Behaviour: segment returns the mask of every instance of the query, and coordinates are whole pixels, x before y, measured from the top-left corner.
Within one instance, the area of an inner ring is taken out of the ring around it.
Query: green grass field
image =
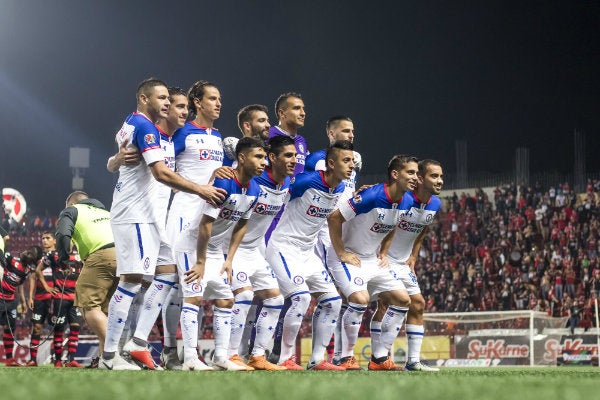
[[[600,390],[600,368],[462,368],[447,368],[438,373],[382,372],[258,372],[233,372],[113,371],[58,369],[50,367],[28,368],[12,368],[0,367],[0,398],[5,399],[20,400],[39,399],[77,399],[81,400],[104,399],[178,400],[197,399],[207,400],[232,399],[278,399],[283,400],[306,399],[413,399],[417,400],[438,399],[507,399],[514,400],[537,399],[550,400],[557,399],[566,400],[595,399]]]

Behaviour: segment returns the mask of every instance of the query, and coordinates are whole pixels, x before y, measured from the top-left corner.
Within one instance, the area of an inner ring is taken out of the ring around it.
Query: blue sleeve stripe
[[[138,242],[139,249],[140,255],[140,260],[143,259],[144,255],[144,252],[142,238],[140,228],[138,223],[136,223],[135,226],[136,226],[136,230]]]

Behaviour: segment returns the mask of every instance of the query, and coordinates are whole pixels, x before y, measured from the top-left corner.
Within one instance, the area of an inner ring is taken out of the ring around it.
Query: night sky
[[[365,174],[384,174],[387,161],[394,153],[409,153],[442,161],[447,176],[456,171],[454,141],[468,141],[468,171],[508,172],[513,169],[515,147],[530,147],[531,171],[571,171],[573,167],[573,130],[578,129],[586,134],[588,172],[600,171],[600,41],[600,2],[504,1],[443,2],[363,1],[171,1],[132,1],[0,0],[0,135],[1,139],[0,186],[20,189],[33,211],[58,214],[70,189],[72,175],[68,165],[69,146],[91,147],[91,165],[86,175],[86,191],[109,205],[116,177],[105,171],[106,158],[115,151],[114,136],[126,115],[135,110],[136,83],[149,76],[157,76],[171,85],[187,88],[196,80],[205,79],[217,84],[223,98],[221,117],[215,124],[225,136],[239,136],[235,119],[238,109],[253,102],[269,105],[272,125],[277,122],[272,111],[275,97],[288,90],[302,93],[307,109],[307,124],[301,131],[313,151],[326,145],[324,122],[334,114],[347,114],[355,121],[357,149],[363,154]]]

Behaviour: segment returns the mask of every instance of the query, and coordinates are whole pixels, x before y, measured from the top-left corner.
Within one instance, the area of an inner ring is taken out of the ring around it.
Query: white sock
[[[343,316],[346,311],[348,307],[347,304],[342,304],[340,310],[339,316],[338,316],[334,332],[334,350],[333,359],[337,361],[340,360],[342,351],[342,336]]]
[[[397,306],[390,305],[383,317],[382,322],[381,343],[384,350],[384,354],[373,354],[373,358],[380,358],[388,355],[394,342],[400,331],[405,316],[409,308],[404,308]]]
[[[141,284],[128,283],[121,281],[118,286],[110,301],[109,306],[104,352],[109,353],[117,352],[119,340],[120,340],[130,307],[135,296],[141,287]]]
[[[231,319],[232,313],[230,308],[220,308],[213,305],[213,329],[215,341],[215,351],[214,355],[215,359],[222,359],[227,358],[227,351],[229,343],[231,330]]]
[[[256,320],[256,332],[252,354],[254,356],[263,356],[267,347],[268,347],[273,336],[280,312],[283,307],[284,299],[280,294],[279,296],[267,299],[263,301],[263,307],[259,315]]]
[[[122,335],[120,347],[132,338],[136,329],[139,316],[139,312],[142,307],[143,302],[145,294],[147,290],[147,286],[143,285],[140,288],[140,289],[134,298],[130,306],[126,322],[124,328],[124,334]]]
[[[381,333],[382,321],[377,321],[371,320],[370,325],[371,347],[371,353],[375,359],[375,354],[381,354],[386,352],[381,342]]]
[[[190,361],[196,359],[198,355],[197,353],[198,339],[198,315],[199,307],[189,303],[184,302],[182,307],[180,320],[184,350],[184,361]]]
[[[365,312],[367,307],[366,305],[349,302],[348,307],[342,318],[342,347],[341,358],[352,356],[354,356],[354,349],[358,335],[364,312]]]
[[[155,277],[146,292],[144,296],[143,306],[140,308],[137,325],[134,335],[134,337],[147,341],[151,331],[161,310],[167,296],[177,279],[177,274],[173,273],[169,274],[162,274]]]
[[[316,309],[313,315],[312,326],[312,350],[310,363],[319,364],[324,358],[324,353],[329,343],[339,317],[341,305],[341,296],[337,293],[325,293],[318,298]]]
[[[248,313],[251,306],[254,294],[250,289],[237,294],[234,298],[235,302],[231,311],[231,327],[229,343],[228,358],[239,353],[239,349]]]
[[[405,326],[407,338],[408,346],[407,362],[412,363],[419,362],[424,333],[424,326],[420,325],[406,324]]]
[[[169,292],[164,302],[162,310],[164,337],[164,345],[167,347],[177,347],[177,327],[179,323],[181,310],[181,299],[179,291],[179,285],[175,283]]]
[[[205,312],[204,309],[204,305],[200,305],[197,319],[198,321],[198,337],[201,338],[203,337],[203,329]]]
[[[303,318],[306,313],[310,303],[311,297],[309,292],[302,292],[291,295],[291,305],[284,317],[280,356],[279,359],[282,363],[294,355],[295,344],[297,336],[299,332]]]
[[[250,342],[252,335],[252,331],[255,325],[256,319],[257,319],[256,312],[258,305],[253,303],[249,309],[246,321],[244,327],[239,348],[239,355],[241,356],[249,354],[249,348]]]

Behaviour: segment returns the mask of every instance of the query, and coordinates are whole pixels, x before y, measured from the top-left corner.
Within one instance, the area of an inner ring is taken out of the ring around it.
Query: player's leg
[[[181,312],[182,296],[179,284],[175,284],[170,290],[166,298],[162,309],[163,331],[163,350],[161,353],[161,358],[164,368],[169,369],[178,370],[182,368],[182,364],[179,358],[177,350],[177,338],[176,338]]]
[[[32,331],[29,350],[30,350],[30,359],[26,365],[29,366],[37,366],[37,355],[41,340],[41,335],[44,321],[48,320],[50,315],[50,308],[51,300],[40,300],[34,301],[34,305],[31,318],[32,326]]]
[[[75,360],[75,356],[77,351],[79,339],[79,335],[82,317],[80,309],[74,306],[72,302],[68,302],[72,305],[67,313],[67,321],[69,325],[68,352],[68,358],[64,365],[65,367],[74,368],[84,368],[79,362]]]
[[[54,366],[57,368],[63,367],[62,354],[63,356],[63,341],[68,309],[67,300],[54,298],[53,301],[53,312],[52,321],[54,326],[53,331],[54,357]]]
[[[2,339],[3,343],[7,367],[18,366],[22,366],[13,358],[14,340],[13,331],[16,326],[17,306],[16,300],[12,300],[8,301],[0,300],[0,326],[4,327]]]

